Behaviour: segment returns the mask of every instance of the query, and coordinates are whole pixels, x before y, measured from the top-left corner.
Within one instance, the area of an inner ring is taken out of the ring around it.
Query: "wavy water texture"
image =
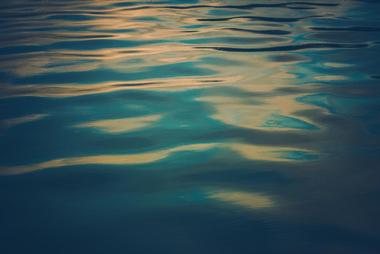
[[[17,0],[0,2],[0,201],[3,208],[0,216],[0,245],[9,253],[250,253],[254,250],[261,254],[278,253],[377,253],[380,241],[377,198],[380,190],[377,183],[380,146],[380,70],[380,4],[375,1],[353,0],[258,1],[204,0],[102,1],[98,0],[36,1]]]

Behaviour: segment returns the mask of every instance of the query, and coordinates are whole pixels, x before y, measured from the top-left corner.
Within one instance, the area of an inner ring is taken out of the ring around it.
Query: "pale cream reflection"
[[[243,143],[232,143],[228,145],[229,149],[234,151],[244,158],[250,160],[261,161],[284,162],[295,162],[294,160],[281,155],[294,152],[295,151],[303,153],[308,153],[312,154],[314,153],[311,149],[306,149],[286,147],[262,146],[255,145]]]
[[[83,123],[73,127],[82,128],[95,128],[105,132],[114,133],[118,133],[134,131],[149,127],[149,126],[158,121],[162,117],[159,115],[148,115],[150,116],[134,117],[124,118],[118,119],[102,120]]]
[[[298,163],[302,163],[302,160],[295,160],[282,156],[284,153],[297,151],[302,152],[314,152],[311,150],[287,147],[259,146],[250,144],[240,143],[206,143],[204,144],[192,144],[154,151],[141,153],[129,154],[107,155],[99,155],[56,159],[40,163],[29,165],[25,165],[5,167],[0,168],[0,174],[19,174],[42,170],[50,168],[54,168],[66,166],[89,165],[135,165],[152,163],[164,159],[177,152],[187,151],[196,152],[205,151],[213,148],[226,149],[235,152],[244,159],[255,161],[262,161]]]
[[[278,92],[278,89],[291,88],[297,88],[297,77],[292,73],[294,66],[291,64],[286,64],[269,60],[265,55],[241,55],[237,55],[239,62],[246,64],[232,66],[228,69],[233,73],[237,74],[242,78],[233,85],[248,94],[252,93],[252,96],[244,96],[246,97],[227,95],[206,95],[197,99],[201,101],[207,103],[213,107],[215,111],[211,117],[226,124],[233,125],[244,128],[257,129],[263,129],[267,128],[264,123],[274,115],[280,115],[294,118],[315,126],[318,125],[305,117],[297,115],[297,112],[312,109],[314,107],[297,102],[296,98],[303,95],[299,94]],[[285,131],[294,130],[285,126],[271,126],[270,131]]]
[[[346,80],[347,78],[346,76],[340,75],[318,75],[320,76],[315,76],[314,78],[319,81],[333,81]]]
[[[221,191],[217,191],[208,193],[208,198],[222,202],[228,203],[234,205],[249,209],[265,209],[272,208],[276,205],[272,198],[264,194],[244,191],[229,191],[223,190]]]
[[[272,95],[269,99],[256,101],[245,101],[238,97],[226,96],[208,96],[202,97],[198,100],[208,103],[214,107],[215,112],[211,117],[226,124],[233,125],[244,128],[257,129],[266,129],[263,125],[272,115],[276,114],[295,118],[303,121],[306,123],[321,127],[316,123],[313,122],[309,119],[296,115],[297,112],[304,110],[313,109],[313,107],[308,105],[299,103],[296,101],[296,97],[301,96],[300,94],[296,95]],[[271,131],[288,131],[293,129],[282,127],[279,128],[275,127],[271,127]]]
[[[329,62],[325,62],[323,65],[327,67],[338,68],[343,68],[354,67],[354,65],[352,64],[345,63]]]
[[[48,114],[31,114],[33,115],[28,115],[20,117],[2,120],[0,122],[0,127],[5,127],[5,128],[9,127],[13,127],[13,126],[31,122],[40,120],[48,116],[46,115]]]
[[[35,164],[22,166],[6,167],[0,168],[0,174],[12,175],[26,173],[51,168],[56,168],[66,166],[89,165],[132,165],[145,164],[155,162],[163,159],[167,157],[171,154],[176,152],[187,151],[200,151],[209,149],[214,145],[210,144],[195,144],[193,145],[189,145],[181,146],[169,149],[149,152],[137,154],[115,155],[100,155],[77,157],[65,158],[61,159],[57,159]]]

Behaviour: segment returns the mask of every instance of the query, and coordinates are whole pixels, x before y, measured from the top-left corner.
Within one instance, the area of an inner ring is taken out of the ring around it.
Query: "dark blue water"
[[[17,0],[0,2],[0,253],[124,254],[244,254],[375,254],[380,253],[380,170],[380,2],[367,0],[241,1],[223,0],[177,1],[172,0],[154,1],[86,0],[48,1]]]

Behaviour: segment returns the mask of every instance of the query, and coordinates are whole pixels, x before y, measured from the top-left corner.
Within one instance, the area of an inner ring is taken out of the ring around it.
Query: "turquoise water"
[[[367,0],[243,1],[140,1],[100,0],[36,1],[17,0],[0,4],[0,254],[35,253],[146,253],[217,254],[226,253],[374,254],[380,251],[379,215],[380,115],[380,2]]]

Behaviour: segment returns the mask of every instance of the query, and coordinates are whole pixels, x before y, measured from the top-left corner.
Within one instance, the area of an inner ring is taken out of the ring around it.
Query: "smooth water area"
[[[246,253],[269,254],[380,254],[380,184],[380,2],[367,0],[238,1],[226,0],[161,1],[81,0],[17,0],[0,2],[0,254],[34,253],[187,254],[241,254]]]

